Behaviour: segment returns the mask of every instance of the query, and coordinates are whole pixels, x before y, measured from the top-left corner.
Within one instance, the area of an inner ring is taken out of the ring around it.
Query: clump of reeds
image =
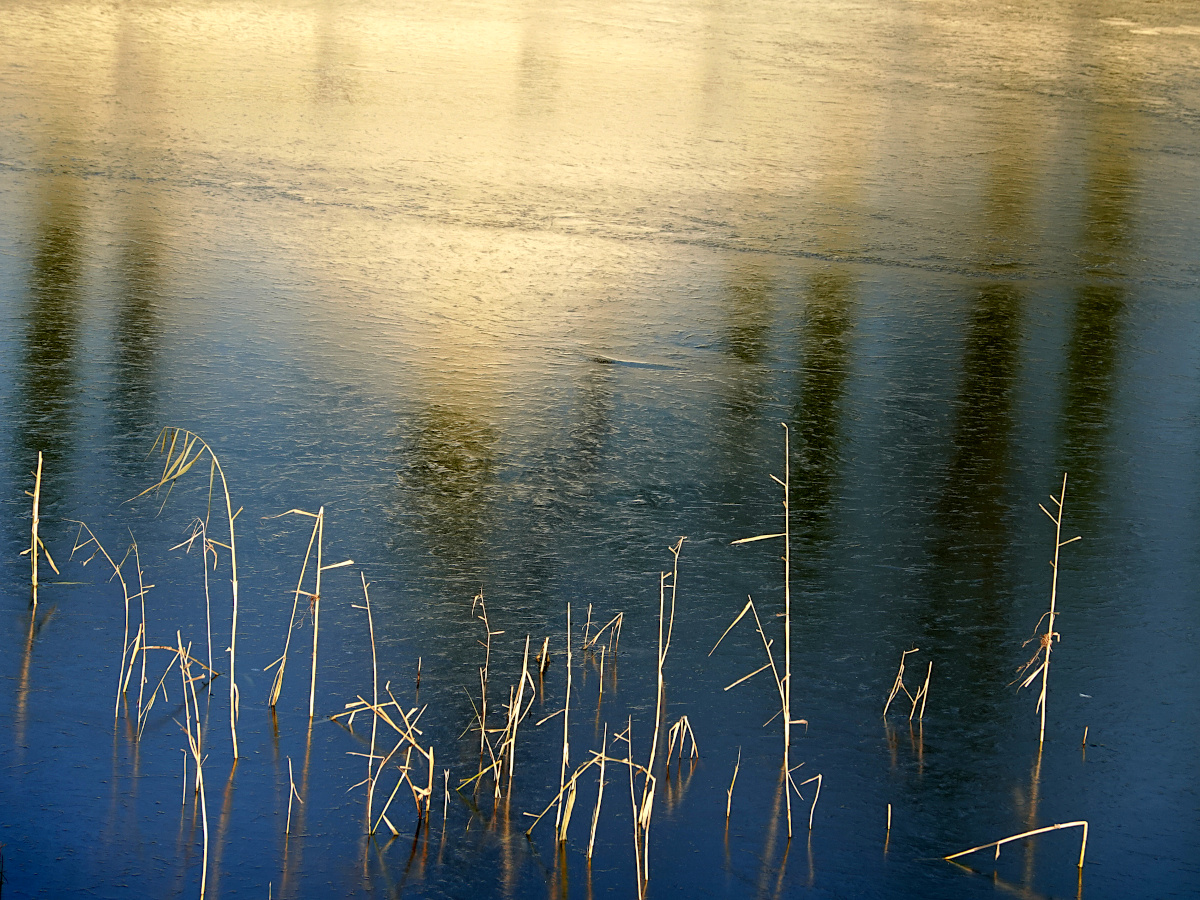
[[[1056,824],[1024,832],[966,850],[943,857],[946,860],[952,860],[982,850],[995,847],[995,858],[998,859],[1001,846],[1010,842],[1045,833],[1072,827],[1082,827],[1082,835],[1080,851],[1077,867],[1082,868],[1084,864],[1088,832],[1088,822],[1083,820]]]
[[[311,613],[313,626],[313,644],[312,648],[309,715],[310,720],[314,717],[318,645],[322,574],[327,571],[352,565],[354,560],[344,560],[338,563],[323,565],[323,542],[324,506],[314,513],[294,508],[271,519],[293,514],[312,518],[315,522],[294,594],[293,607],[283,653],[280,658],[265,667],[264,672],[277,666],[268,700],[268,706],[274,709],[281,693],[292,633],[296,626],[301,595],[309,599],[307,610]],[[316,550],[315,583],[313,592],[303,591],[304,578],[315,544]]]
[[[432,744],[424,747],[420,739],[424,733],[416,726],[427,707],[405,709],[396,699],[390,689],[390,682],[385,683],[384,690],[390,700],[379,703],[377,661],[368,586],[364,576],[360,575],[364,594],[364,604],[361,608],[367,612],[373,665],[373,702],[368,702],[359,695],[355,701],[345,704],[344,711],[333,716],[334,721],[347,716],[350,726],[358,713],[370,713],[372,717],[372,733],[369,751],[366,755],[368,762],[368,777],[351,788],[367,785],[367,833],[374,834],[383,823],[394,836],[400,834],[386,814],[403,784],[410,786],[419,822],[428,823],[435,775],[435,753]],[[404,763],[395,765],[399,776],[391,793],[376,816],[373,805],[375,789],[388,764],[405,748]],[[381,758],[376,752],[376,732],[378,721],[387,725],[400,737],[392,750]],[[422,784],[414,780],[413,753],[425,761],[428,770]]]
[[[167,487],[167,497],[163,500],[164,506],[176,481],[188,472],[198,462],[207,457],[210,462],[208,509],[204,518],[206,524],[210,518],[215,477],[219,476],[225,501],[229,538],[228,544],[213,541],[213,545],[225,547],[230,553],[232,604],[229,677],[230,681],[230,727],[233,759],[238,759],[237,722],[239,707],[239,695],[236,680],[236,652],[238,605],[238,587],[235,520],[241,509],[233,511],[227,480],[218,458],[211,448],[202,438],[187,430],[169,426],[163,428],[151,449],[165,455],[164,468],[159,480],[136,496],[137,498]]]
[[[517,684],[509,688],[507,704],[501,704],[506,711],[504,725],[499,728],[489,728],[487,724],[490,672],[491,638],[505,634],[503,630],[493,630],[487,612],[482,590],[472,600],[472,612],[479,611],[477,617],[483,624],[485,631],[485,640],[479,642],[485,649],[485,660],[478,673],[481,687],[481,701],[479,706],[474,707],[476,723],[480,732],[480,757],[478,772],[458,785],[458,791],[473,783],[478,787],[485,775],[492,773],[494,798],[499,801],[504,775],[507,770],[509,792],[515,775],[515,759],[516,743],[519,727],[531,710],[535,700],[536,687],[529,671],[530,635],[526,636],[520,677]],[[494,742],[491,734],[499,734]],[[526,684],[530,690],[526,697]]]
[[[20,555],[30,554],[31,560],[31,605],[36,610],[38,599],[38,568],[39,550],[45,554],[48,563],[56,574],[60,574],[50,554],[39,535],[40,515],[40,493],[43,465],[43,454],[39,451],[33,492],[26,492],[32,499],[32,511],[31,540],[29,549],[22,551]]]
[[[609,655],[619,649],[619,643],[623,618],[623,612],[619,612],[604,625],[599,627],[595,633],[589,636],[589,629],[585,627],[585,637],[581,648],[583,651],[594,650],[598,645],[600,638],[607,632],[609,636],[606,647]],[[589,621],[591,609],[589,604]]]
[[[907,651],[903,651],[896,678],[884,708],[882,716],[886,717],[891,704],[898,694],[902,691],[910,699],[911,707],[909,717],[910,723],[917,711],[918,704],[920,704],[920,713],[918,720],[923,721],[932,669],[932,660],[928,663],[927,673],[922,687],[918,689],[915,695],[910,692],[904,682],[904,677],[907,656],[920,651],[918,647]]]
[[[678,758],[682,759],[685,741],[690,739],[691,747],[689,758],[694,759],[698,757],[698,747],[691,724],[687,716],[683,715],[668,731],[668,747],[666,755],[667,764],[669,768],[671,755],[678,741]]]
[[[727,686],[727,691],[767,669],[771,670],[779,693],[781,705],[780,712],[764,723],[764,727],[781,714],[783,725],[783,771],[789,790],[785,790],[788,832],[788,837],[792,835],[791,790],[802,796],[791,774],[801,765],[792,766],[790,761],[792,744],[791,731],[793,725],[808,725],[807,720],[792,717],[791,614],[790,573],[790,460],[789,431],[787,423],[781,423],[784,430],[784,478],[769,476],[782,489],[784,532],[758,535],[733,541],[732,546],[772,539],[782,538],[784,543],[783,562],[784,602],[784,671],[781,677],[773,651],[774,641],[767,638],[752,597],[713,647],[710,656],[739,621],[748,613],[753,613],[757,630],[763,641],[768,660],[765,665]],[[816,780],[820,786],[819,775],[802,784]],[[810,812],[810,830],[813,816]]]
[[[1041,688],[1036,708],[1040,716],[1039,735],[1039,748],[1044,742],[1048,677],[1053,642],[1061,638],[1055,630],[1055,621],[1057,614],[1057,584],[1059,569],[1059,557],[1061,548],[1081,539],[1081,535],[1062,541],[1061,536],[1067,478],[1064,472],[1060,496],[1049,498],[1056,506],[1057,514],[1053,514],[1039,503],[1039,507],[1055,524],[1055,536],[1054,555],[1051,561],[1052,575],[1049,610],[1041,618],[1035,628],[1035,635],[1025,642],[1024,646],[1036,639],[1038,647],[1031,659],[1018,669],[1017,678],[1025,677],[1017,690],[1026,687],[1041,675]],[[1036,630],[1044,620],[1047,624],[1046,631],[1038,635]]]

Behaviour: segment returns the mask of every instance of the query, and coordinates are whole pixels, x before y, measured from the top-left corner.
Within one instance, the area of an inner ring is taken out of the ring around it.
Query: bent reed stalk
[[[946,856],[942,858],[948,861],[993,847],[995,848],[995,859],[999,858],[1001,846],[1010,842],[1050,832],[1073,827],[1082,827],[1082,834],[1080,852],[1077,867],[1081,869],[1084,864],[1089,826],[1087,820],[1080,820],[1056,824],[1024,832]]]
[[[228,544],[213,541],[213,545],[225,547],[230,553],[232,602],[229,679],[230,677],[230,728],[233,760],[238,760],[237,722],[239,709],[239,694],[236,682],[236,653],[238,606],[238,587],[235,520],[242,510],[233,511],[227,480],[219,459],[209,445],[195,433],[176,427],[168,426],[162,429],[150,452],[157,450],[166,457],[162,474],[157,482],[136,495],[132,500],[167,487],[167,496],[163,501],[164,506],[175,483],[206,455],[210,460],[208,507],[204,520],[207,525],[210,513],[215,476],[219,475],[225,500],[229,538]]]

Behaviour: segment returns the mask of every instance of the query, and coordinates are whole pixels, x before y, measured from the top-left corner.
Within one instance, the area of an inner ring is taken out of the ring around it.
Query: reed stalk
[[[38,568],[39,550],[45,554],[47,562],[56,575],[60,574],[50,554],[39,535],[40,517],[40,494],[43,466],[43,454],[39,450],[34,489],[32,493],[26,492],[32,499],[32,509],[31,540],[29,549],[22,551],[20,555],[29,554],[31,559],[31,604],[36,613],[38,601]]]
[[[184,695],[188,748],[192,756],[196,773],[196,793],[200,800],[203,836],[203,854],[200,898],[203,900],[206,891],[209,850],[209,839],[205,789],[204,785],[201,723],[195,688],[196,679],[191,674],[190,667],[191,661],[190,646],[185,650],[180,633],[177,630],[177,649]]]
[[[294,596],[293,608],[283,654],[275,661],[265,667],[264,672],[277,666],[267,704],[272,708],[276,706],[282,687],[292,633],[296,625],[300,596],[308,597],[313,624],[313,642],[311,658],[311,668],[309,718],[313,719],[315,708],[315,689],[317,677],[317,667],[320,607],[322,598],[321,579],[324,572],[352,565],[354,560],[344,560],[338,563],[323,565],[323,541],[324,509],[323,505],[316,514],[300,509],[292,509],[275,516],[265,517],[271,519],[289,515],[298,515],[314,519],[313,531],[307,548]],[[303,582],[315,544],[316,550],[315,585],[311,593],[303,590]]]
[[[793,725],[808,725],[807,720],[794,718],[792,714],[791,611],[790,570],[790,431],[786,423],[780,423],[784,430],[784,479],[771,475],[771,479],[782,489],[784,532],[758,535],[733,541],[732,546],[779,538],[783,538],[784,626],[784,672],[780,678],[772,648],[774,642],[767,639],[752,598],[727,629],[710,652],[710,656],[733,628],[748,612],[753,612],[757,627],[767,652],[768,663],[725,688],[726,691],[770,667],[781,699],[780,714],[783,720],[783,762],[782,769],[785,780],[786,809],[789,840],[792,836],[791,791],[787,789],[788,784],[795,790],[790,774],[794,767],[790,765],[792,743],[791,732]]]
[[[293,798],[303,805],[303,801],[296,788],[293,775],[292,759],[288,755],[289,777],[289,783],[290,787],[287,818],[285,826],[285,834],[290,835],[290,824],[292,812],[292,804]]]
[[[364,595],[364,606],[359,608],[366,610],[368,621],[372,660],[372,681],[373,707],[379,707],[377,656],[373,625],[373,618],[370,607],[368,585],[365,580],[365,574],[359,572]],[[378,716],[373,714],[371,725],[370,753],[368,760],[367,823],[372,822],[373,797],[376,781],[374,770],[374,762],[376,758],[376,745]]]
[[[678,740],[678,757],[681,761],[683,755],[685,739],[691,739],[691,751],[688,758],[694,759],[698,757],[698,746],[688,718],[685,714],[671,727],[668,733],[668,747],[666,755],[666,760],[669,768],[671,755]]]
[[[204,587],[206,606],[206,617],[208,660],[208,668],[212,672],[212,626],[210,592],[207,561],[210,552],[213,557],[213,570],[215,571],[218,561],[218,555],[215,545],[207,537],[207,524],[201,519],[197,517],[193,522],[192,534],[184,541],[169,549],[174,550],[185,547],[185,553],[190,553],[191,545],[197,537],[201,537],[202,557],[202,568],[204,579]]]
[[[1027,831],[943,857],[947,861],[951,860],[993,847],[995,848],[995,858],[998,859],[1001,846],[1007,843],[1049,832],[1074,827],[1082,827],[1082,834],[1080,852],[1077,867],[1081,869],[1084,863],[1088,833],[1088,822],[1083,820],[1056,824]]]
[[[731,814],[731,810],[732,796],[737,777],[740,767],[740,760],[742,748],[739,746],[738,751],[738,755],[729,787],[727,791],[727,798],[726,819],[727,823]]]
[[[130,602],[136,597],[130,594],[129,587],[124,578],[121,568],[128,556],[119,564],[115,562],[86,523],[78,520],[70,520],[79,526],[70,557],[72,560],[76,552],[88,549],[93,544],[95,548],[91,555],[80,564],[85,567],[98,555],[103,556],[113,570],[114,576],[122,587],[124,606],[124,625],[123,648],[117,683],[116,697],[114,705],[114,719],[119,718],[121,698],[126,689],[128,678],[126,669],[127,657],[131,668],[133,657],[130,653],[129,632],[129,622]],[[139,626],[138,636],[135,640],[135,653],[143,628]],[[84,531],[89,535],[88,540],[81,540]]]
[[[219,475],[224,496],[229,534],[229,544],[212,542],[229,550],[231,559],[231,580],[232,600],[229,679],[230,677],[230,728],[233,759],[238,760],[237,722],[239,710],[239,694],[236,681],[236,652],[238,609],[238,583],[235,526],[234,522],[241,509],[234,513],[225,474],[218,458],[209,445],[198,435],[180,428],[165,426],[156,439],[151,451],[157,450],[166,457],[163,472],[158,481],[137,495],[134,499],[166,487],[168,491],[164,506],[176,481],[207,455],[210,461],[209,492],[209,507],[204,520],[207,524],[211,511],[212,493],[215,483],[215,477]]]
[[[607,646],[610,654],[619,649],[619,642],[624,612],[620,612],[597,630],[595,634],[585,641],[581,650],[593,650],[602,636],[607,631],[609,635]]]
[[[1057,587],[1060,552],[1062,547],[1080,540],[1081,536],[1062,541],[1061,536],[1068,473],[1064,473],[1059,497],[1051,495],[1050,499],[1055,505],[1057,515],[1053,514],[1040,503],[1039,507],[1055,525],[1055,542],[1053,558],[1051,562],[1052,576],[1049,611],[1039,620],[1038,628],[1043,620],[1048,623],[1045,633],[1035,635],[1025,642],[1024,646],[1033,641],[1038,640],[1038,648],[1033,657],[1018,669],[1018,679],[1032,668],[1017,690],[1025,688],[1041,675],[1041,687],[1036,709],[1040,716],[1039,729],[1039,749],[1044,743],[1048,678],[1053,641],[1061,639],[1055,628],[1055,621],[1057,614]]]
[[[560,783],[559,804],[556,812],[555,827],[559,843],[565,841],[565,827],[560,829],[563,812],[563,803],[562,796],[566,783],[566,774],[569,763],[569,714],[572,685],[572,652],[570,603],[566,609],[567,660],[566,667],[566,693],[563,714],[563,742],[560,772]]]
[[[593,850],[605,785],[605,766],[607,759],[607,742],[608,726],[606,721],[602,733],[605,737],[605,743],[602,747],[602,754],[600,762],[600,771],[598,779],[598,791],[592,819],[587,852],[587,860],[591,861],[593,854]]]
[[[890,706],[899,693],[903,692],[911,703],[909,718],[910,723],[916,714],[919,704],[921,713],[918,719],[923,720],[932,669],[932,660],[928,665],[926,677],[922,686],[915,695],[910,692],[904,682],[904,676],[906,669],[906,659],[908,655],[919,652],[919,648],[914,648],[903,652],[894,684],[890,692],[883,711],[883,716],[886,718]]]

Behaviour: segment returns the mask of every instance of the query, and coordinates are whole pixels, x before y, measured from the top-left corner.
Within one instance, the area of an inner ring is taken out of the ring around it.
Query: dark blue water
[[[1198,391],[1200,20],[1189,4],[608,4],[85,4],[17,2],[0,11],[0,579],[0,840],[6,897],[198,895],[204,846],[200,812],[183,778],[184,709],[176,671],[136,734],[138,671],[114,721],[124,624],[123,592],[101,560],[71,552],[83,519],[119,563],[137,539],[151,644],[187,641],[207,660],[203,562],[177,546],[207,508],[207,461],[165,493],[133,499],[163,472],[152,445],[164,425],[194,430],[220,458],[237,511],[239,751],[234,767],[229,727],[230,559],[224,548],[210,580],[216,681],[201,694],[209,832],[207,896],[637,896],[627,768],[610,763],[592,862],[586,858],[597,771],[586,773],[562,851],[548,821],[523,834],[558,789],[563,717],[566,676],[566,608],[572,611],[571,766],[631,726],[635,760],[647,762],[655,718],[659,585],[681,535],[677,616],[666,664],[662,730],[687,715],[700,755],[667,768],[658,748],[648,896],[1190,897],[1200,882],[1197,777]],[[381,684],[423,712],[419,727],[436,752],[436,789],[424,827],[404,786],[387,814],[401,834],[364,834],[367,725],[348,730],[328,718],[373,687],[360,572],[369,581]],[[819,802],[806,784],[786,837],[777,692],[767,672],[725,691],[768,660],[748,618],[708,654],[752,594],[782,666],[782,542],[731,543],[781,529],[784,422],[790,435],[792,647],[795,776],[822,776]],[[492,626],[489,727],[519,676],[526,636],[553,654],[520,735],[511,793],[453,789],[477,771],[482,626],[470,602],[482,590]],[[324,561],[355,560],[323,575],[315,718],[308,720],[312,616],[301,608],[278,710],[266,706],[312,521],[281,512],[326,509]],[[1068,475],[1062,551],[1044,748],[1038,753],[1037,691],[1012,685],[1049,602],[1054,528],[1040,510]],[[40,563],[39,606],[30,610],[29,497],[42,451],[41,534],[62,574]],[[934,663],[924,721],[881,713],[903,651],[911,649],[905,684],[914,692]],[[1081,875],[1076,828],[946,863],[943,855],[1039,827],[1082,819],[1091,826]],[[582,652],[589,605],[593,626],[625,613],[618,653]],[[147,696],[170,656],[151,652]],[[286,836],[290,759],[299,798]],[[226,543],[226,514],[216,505],[209,526]],[[741,752],[728,823],[725,792]]]

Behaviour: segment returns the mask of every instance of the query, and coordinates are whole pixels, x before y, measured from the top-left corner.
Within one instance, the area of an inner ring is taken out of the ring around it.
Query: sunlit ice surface
[[[15,895],[158,896],[199,893],[203,821],[182,769],[184,710],[176,671],[137,735],[136,692],[113,709],[124,637],[121,587],[71,546],[84,519],[119,561],[137,538],[152,642],[208,648],[202,562],[177,546],[208,507],[206,462],[165,495],[128,502],[163,472],[151,445],[163,425],[195,430],[222,459],[238,515],[240,761],[232,767],[227,677],[203,692],[209,896],[637,896],[627,767],[610,765],[592,863],[585,859],[598,772],[586,772],[562,854],[546,821],[523,833],[559,789],[563,716],[566,687],[566,605],[572,614],[571,766],[580,764],[631,722],[634,756],[646,764],[654,731],[660,576],[682,534],[677,618],[666,665],[662,731],[687,714],[701,755],[666,769],[660,744],[646,892],[661,896],[1185,896],[1197,886],[1196,747],[1198,85],[1200,19],[1189,4],[948,3],[95,4],[10,2],[0,12],[0,434],[4,449],[0,829],[6,890]],[[327,718],[373,688],[360,571],[370,583],[381,682],[418,709],[440,770],[427,828],[403,786],[388,814],[401,834],[365,837],[364,719],[349,733]],[[793,692],[793,776],[823,774],[820,801],[806,784],[785,830],[778,693],[767,671],[724,691],[767,659],[748,616],[708,655],[751,594],[782,666],[782,542],[730,543],[782,529],[783,421],[790,441]],[[492,625],[488,725],[500,728],[528,635],[553,654],[519,738],[512,794],[495,803],[490,783],[453,790],[479,769],[480,590]],[[282,697],[274,717],[265,706],[312,523],[285,510],[327,511],[325,561],[356,563],[324,574],[314,723],[307,721],[314,605],[302,595]],[[1011,685],[1049,603],[1053,526],[1041,512],[1068,472],[1063,551],[1045,747],[1038,754],[1036,691]],[[224,549],[210,580],[215,668],[225,673],[230,634],[229,559]],[[62,575],[41,564],[39,607],[29,610],[30,497],[42,451],[41,534]],[[1076,831],[1064,830],[949,863],[941,856],[1034,828],[1081,819],[1091,823],[1082,878]],[[913,693],[933,662],[927,713],[910,724],[907,699],[880,717],[904,650]],[[603,660],[582,648],[590,604],[592,630],[624,611],[621,648]],[[289,760],[299,797],[288,836]],[[148,695],[168,660],[148,657]]]

